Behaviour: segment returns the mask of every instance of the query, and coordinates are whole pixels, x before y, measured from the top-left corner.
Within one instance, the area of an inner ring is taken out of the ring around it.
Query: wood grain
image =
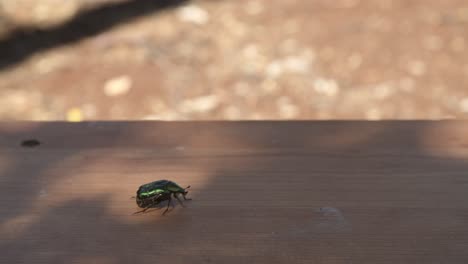
[[[168,122],[0,123],[0,263],[241,263],[413,263],[468,263],[468,122],[459,121],[317,122],[265,122]],[[137,209],[132,197],[139,185],[158,179],[171,179],[184,186],[192,185],[185,209],[174,203],[175,208],[163,217],[158,209],[143,215],[132,216]],[[26,139],[36,139],[42,143],[35,147],[22,147],[21,142]]]

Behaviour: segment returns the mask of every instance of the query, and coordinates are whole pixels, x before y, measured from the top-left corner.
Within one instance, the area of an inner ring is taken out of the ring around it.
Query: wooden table
[[[294,263],[468,263],[468,122],[456,121],[368,122],[333,122],[139,122],[31,123],[0,123],[0,263]],[[191,185],[189,196],[194,199],[183,208],[179,204],[164,217],[161,210],[154,210],[142,215],[132,215],[137,209],[135,201],[131,199],[139,185],[158,179],[170,179],[183,186]],[[21,142],[30,139],[38,140],[40,145],[21,146]]]

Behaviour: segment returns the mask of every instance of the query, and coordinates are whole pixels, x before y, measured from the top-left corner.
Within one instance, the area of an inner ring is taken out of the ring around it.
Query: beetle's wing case
[[[166,186],[169,181],[165,180],[161,180],[157,181],[141,185],[138,190],[137,192],[137,196],[141,199],[145,199],[157,195],[168,192],[168,191]]]
[[[167,185],[169,181],[165,180],[158,180],[160,181],[156,181],[144,184],[140,186],[138,192],[147,192],[156,189],[166,189],[166,185]]]
[[[170,181],[166,180],[158,180],[160,181],[156,181],[146,184],[148,187],[148,188],[153,190],[156,189],[161,189],[165,190],[167,189],[166,187]]]
[[[185,189],[181,187],[177,184],[173,182],[169,181],[169,183],[168,183],[166,188],[168,188],[166,189],[172,192],[184,192]]]

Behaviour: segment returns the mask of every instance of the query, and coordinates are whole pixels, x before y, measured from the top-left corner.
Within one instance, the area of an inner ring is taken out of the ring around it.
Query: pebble
[[[206,95],[208,96],[195,97],[197,98],[185,100],[181,105],[181,111],[187,113],[194,112],[203,113],[208,112],[214,109],[220,104],[220,100],[218,96],[214,95]]]
[[[283,74],[288,74],[286,73],[295,74],[305,74],[309,72],[311,63],[309,58],[305,56],[289,56],[279,60],[274,60],[267,65],[265,69],[265,73],[267,77],[272,78],[276,78]]]
[[[40,74],[44,74],[52,72],[66,65],[67,61],[67,56],[63,54],[57,53],[51,53],[53,54],[48,54],[42,57],[37,60],[34,66],[35,70]]]
[[[381,99],[381,100],[386,98],[390,96],[393,92],[393,91],[392,87],[388,84],[387,83],[383,83],[375,86],[374,90],[374,94],[376,98]]]
[[[299,56],[290,56],[286,58],[285,58],[283,62],[284,69],[289,72],[292,73],[302,74],[307,73],[310,67],[310,62],[306,58]]]
[[[300,112],[300,108],[293,103],[292,103],[290,98],[287,96],[283,96],[277,99],[277,105],[279,109],[279,113],[281,117],[281,118],[285,118],[289,119],[297,117]]]
[[[336,95],[339,91],[339,87],[335,80],[331,79],[318,78],[313,82],[313,86],[315,91],[320,94],[325,95],[332,97]]]
[[[247,58],[251,59],[256,58],[260,56],[260,53],[258,48],[257,45],[253,44],[249,44],[245,46],[245,47],[242,51],[243,55]]]
[[[78,1],[74,1],[68,0],[69,1],[57,0],[40,0],[42,1],[34,0],[4,0],[0,2],[0,12],[2,16],[6,16],[15,24],[26,24],[35,25],[41,27],[60,24],[71,18],[78,12],[79,8]]]
[[[107,81],[106,82],[104,86],[104,92],[107,96],[112,97],[123,95],[127,93],[128,93],[132,86],[132,80],[130,76],[126,75],[122,75],[111,79]]]
[[[374,120],[374,121],[382,119],[381,118],[381,111],[377,108],[372,108],[368,110],[367,110],[365,114],[367,120]]]
[[[282,64],[280,61],[272,61],[272,62],[268,64],[265,70],[265,71],[266,76],[273,79],[278,77],[284,72]]]
[[[459,106],[460,110],[465,113],[468,113],[468,97],[464,98],[460,101]]]
[[[82,112],[80,108],[74,107],[75,108],[70,108],[67,112],[66,117],[67,121],[72,122],[80,122],[83,120],[83,116]]]
[[[191,23],[199,25],[203,25],[209,22],[210,17],[207,11],[200,7],[196,5],[192,4],[193,5],[188,5],[183,7],[179,9],[177,13],[177,17],[182,21],[184,22]]]
[[[426,72],[426,64],[422,61],[416,60],[414,61],[410,61],[407,65],[409,73],[410,73],[415,76],[421,76],[425,74]]]

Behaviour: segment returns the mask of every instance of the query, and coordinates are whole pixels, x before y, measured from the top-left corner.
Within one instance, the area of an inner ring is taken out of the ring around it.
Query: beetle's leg
[[[164,214],[168,211],[171,204],[171,199],[172,201],[171,196],[169,196],[168,203],[166,210],[164,211],[162,215],[166,215]]]
[[[186,207],[185,206],[180,199],[178,195],[178,193],[174,193],[173,195],[178,201],[181,205],[182,207]]]
[[[184,200],[193,200],[190,198],[186,198],[186,194],[185,193],[181,194],[183,195]]]
[[[144,209],[133,213],[133,215],[141,213],[143,213],[151,207],[148,207]]]
[[[142,210],[140,211],[136,211],[138,212],[133,213],[133,215],[140,213],[144,213],[145,212],[149,209],[153,207],[151,206],[154,206],[154,204],[151,204],[149,205]]]
[[[144,208],[143,210],[135,212],[134,214],[140,213],[144,213],[145,212],[151,208],[152,208],[156,205],[158,204],[157,199],[158,198],[160,197],[158,196],[154,196],[156,197],[151,198],[151,203],[145,207]],[[156,208],[159,209],[161,208]]]
[[[190,185],[188,186],[184,189],[184,192],[181,192],[182,196],[183,196],[184,200],[193,200],[189,198],[186,198],[186,194],[189,192],[185,190],[188,189],[191,187]]]

